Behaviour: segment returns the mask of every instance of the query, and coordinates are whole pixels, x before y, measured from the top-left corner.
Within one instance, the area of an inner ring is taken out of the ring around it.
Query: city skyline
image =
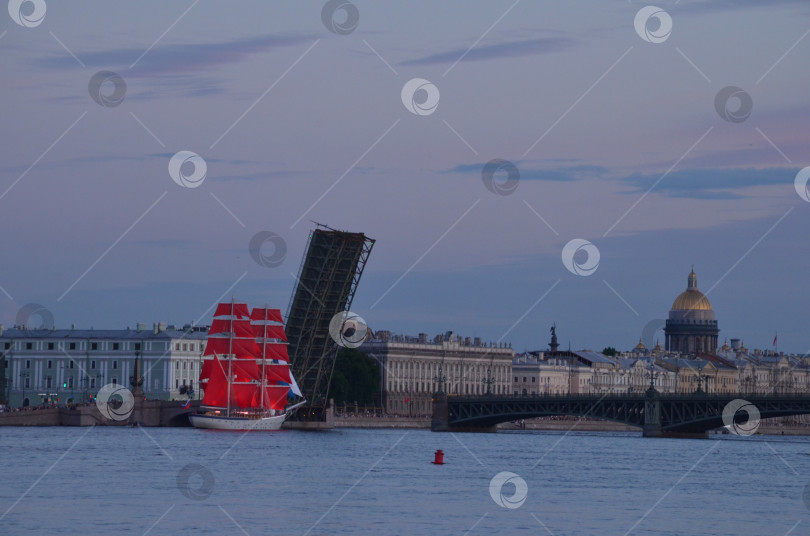
[[[648,321],[665,318],[692,265],[717,314],[721,340],[740,337],[749,348],[769,349],[777,331],[780,350],[804,355],[810,348],[803,319],[810,253],[803,243],[810,205],[797,190],[797,174],[810,164],[804,120],[807,116],[808,7],[803,2],[683,2],[658,3],[673,27],[633,24],[646,4],[581,2],[560,6],[511,1],[382,7],[356,1],[357,22],[349,12],[325,18],[327,2],[218,5],[204,2],[170,6],[148,1],[121,11],[96,1],[66,7],[50,1],[40,21],[0,17],[4,135],[0,206],[5,264],[0,270],[0,321],[11,327],[24,304],[39,303],[52,313],[57,327],[120,328],[140,322],[207,323],[206,310],[223,296],[286,309],[312,221],[368,235],[376,241],[352,308],[375,329],[436,333],[451,329],[470,337],[511,342],[515,350],[545,348],[548,327],[556,322],[563,347],[632,349]],[[195,152],[205,164],[205,177],[190,187],[168,169],[180,151]],[[587,259],[581,250],[567,270],[560,256],[572,239],[587,241],[598,250],[598,265],[588,273],[574,273]],[[269,231],[280,237],[281,251],[268,239],[251,248],[251,240]],[[402,90],[416,78],[417,96],[410,107]],[[497,159],[494,183],[481,175]],[[510,183],[510,162],[521,178]]]

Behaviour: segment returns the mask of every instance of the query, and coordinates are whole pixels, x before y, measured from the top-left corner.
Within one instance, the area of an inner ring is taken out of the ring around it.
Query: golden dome
[[[688,288],[678,296],[673,303],[672,310],[706,310],[711,311],[712,307],[709,301],[704,294],[697,289],[697,277],[693,268],[688,277]]]
[[[703,293],[697,290],[687,290],[680,294],[673,303],[672,310],[712,310],[712,307],[709,301]]]

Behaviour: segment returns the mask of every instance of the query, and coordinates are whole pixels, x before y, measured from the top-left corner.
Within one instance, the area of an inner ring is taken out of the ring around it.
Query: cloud
[[[575,40],[567,37],[548,37],[505,42],[486,46],[477,46],[468,52],[466,48],[435,53],[430,55],[400,63],[400,65],[421,65],[447,63],[454,62],[467,52],[462,61],[478,61],[517,57],[557,52],[571,48],[579,43]]]
[[[724,169],[698,168],[674,171],[660,181],[653,191],[669,197],[699,199],[737,199],[749,197],[742,192],[746,189],[759,186],[792,185],[799,168],[774,167],[761,169],[752,167]],[[646,192],[661,178],[660,174],[655,175],[635,173],[620,180],[634,187],[630,193]]]
[[[176,75],[210,70],[218,65],[236,63],[253,54],[310,42],[316,37],[307,35],[271,35],[218,43],[159,45],[150,50],[132,69],[128,68],[145,52],[140,48],[118,48],[100,51],[77,51],[77,56],[91,68],[119,69],[124,77],[155,77],[161,75]],[[75,60],[70,56],[62,54],[37,60],[40,65],[46,68],[76,68]]]
[[[561,166],[544,168],[524,167],[522,161],[516,161],[512,163],[519,169],[521,180],[553,181],[554,182],[569,182],[587,178],[602,177],[608,174],[608,169],[601,166],[589,165]],[[476,163],[474,164],[459,164],[453,169],[441,171],[441,173],[450,173],[471,174],[480,178],[485,163]]]

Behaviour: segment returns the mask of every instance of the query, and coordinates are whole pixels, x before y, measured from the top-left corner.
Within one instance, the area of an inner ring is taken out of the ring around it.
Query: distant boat
[[[190,415],[191,424],[198,428],[225,430],[277,430],[293,411],[305,403],[300,390],[290,371],[286,337],[279,309],[255,308],[251,312],[245,303],[218,303],[208,335],[199,381],[204,393],[200,411]],[[287,404],[290,397],[301,398],[297,403]]]

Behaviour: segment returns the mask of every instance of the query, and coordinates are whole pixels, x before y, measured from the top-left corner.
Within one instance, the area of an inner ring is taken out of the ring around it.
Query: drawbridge
[[[306,250],[297,274],[297,284],[288,307],[285,330],[288,340],[291,367],[307,403],[292,416],[291,421],[324,422],[328,413],[328,392],[338,347],[329,332],[330,322],[335,315],[349,310],[374,242],[364,234],[340,231],[318,224],[317,228],[310,233]]]

